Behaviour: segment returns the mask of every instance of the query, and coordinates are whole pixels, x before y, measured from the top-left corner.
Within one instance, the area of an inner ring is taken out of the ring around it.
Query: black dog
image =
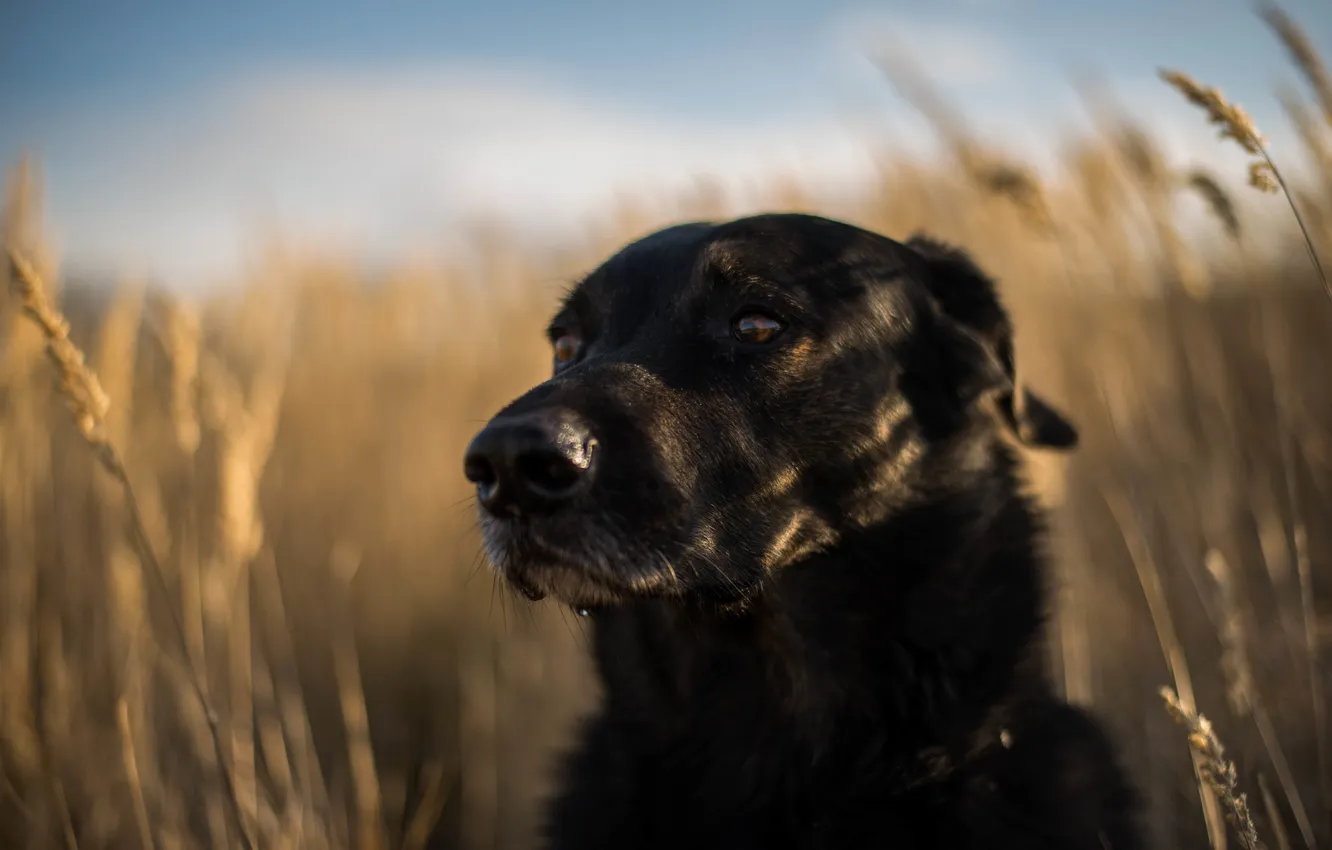
[[[1011,325],[990,280],[963,254],[921,237],[902,244],[848,225],[808,215],[767,215],[720,224],[688,224],[663,230],[623,249],[574,288],[550,326],[556,374],[502,410],[471,443],[464,467],[477,488],[487,549],[500,574],[534,600],[547,595],[591,617],[605,699],[569,760],[545,827],[549,848],[577,848],[1138,848],[1137,798],[1097,722],[1054,697],[1041,662],[1044,558],[1040,515],[1019,488],[1015,457],[1001,431],[1032,447],[1072,448],[1078,438],[1072,425],[1015,380]]]

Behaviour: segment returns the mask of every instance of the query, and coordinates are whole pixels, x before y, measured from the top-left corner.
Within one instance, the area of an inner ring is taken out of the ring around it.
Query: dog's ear
[[[920,234],[911,237],[905,244],[924,260],[923,280],[944,319],[937,326],[946,339],[950,376],[963,402],[969,403],[988,393],[993,393],[1004,424],[1025,446],[1067,450],[1077,445],[1078,431],[1066,417],[1022,384],[1015,362],[1011,320],[999,300],[994,283],[964,252]]]

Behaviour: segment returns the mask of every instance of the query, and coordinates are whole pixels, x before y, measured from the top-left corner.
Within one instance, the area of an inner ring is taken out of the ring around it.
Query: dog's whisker
[[[463,582],[463,587],[468,587],[474,578],[481,573],[486,564],[487,558],[485,550],[479,547],[472,559],[472,563],[465,576]]]

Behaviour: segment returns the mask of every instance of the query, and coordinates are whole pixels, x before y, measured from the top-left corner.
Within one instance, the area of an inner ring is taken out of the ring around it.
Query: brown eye
[[[568,365],[574,361],[578,355],[581,348],[581,341],[576,335],[569,333],[564,333],[553,340],[554,357],[557,368]]]
[[[741,315],[734,320],[732,326],[732,334],[737,340],[745,343],[760,344],[772,341],[783,331],[785,326],[777,320],[767,315],[755,312]]]

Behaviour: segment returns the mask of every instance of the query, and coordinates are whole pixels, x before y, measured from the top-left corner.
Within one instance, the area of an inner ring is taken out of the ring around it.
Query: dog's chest
[[[693,806],[663,797],[651,824],[646,824],[644,848],[678,848],[687,846],[707,850],[823,850],[888,847],[901,850],[972,847],[959,812],[938,807],[934,801],[889,792],[877,797],[840,802],[807,798],[775,799],[749,809],[724,811],[712,805]]]

